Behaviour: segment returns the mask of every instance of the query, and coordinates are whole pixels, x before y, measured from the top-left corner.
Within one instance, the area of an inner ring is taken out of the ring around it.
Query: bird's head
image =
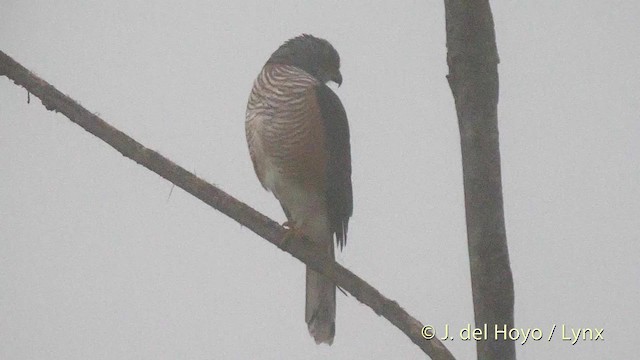
[[[271,56],[267,63],[293,65],[305,71],[323,83],[333,81],[339,85],[342,83],[342,76],[340,72],[340,59],[338,53],[328,41],[306,34],[304,34],[287,41],[278,48]]]

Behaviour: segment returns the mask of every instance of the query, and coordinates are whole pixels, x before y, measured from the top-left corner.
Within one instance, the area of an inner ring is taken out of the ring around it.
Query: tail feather
[[[335,333],[336,297],[336,287],[331,281],[319,273],[307,268],[306,273],[306,304],[305,319],[307,323],[309,331],[317,344],[324,343],[331,345],[333,341]]]
[[[317,344],[324,343],[331,345],[333,341],[335,333],[336,301],[336,288],[334,283],[323,275],[307,267],[306,272],[306,296],[305,319],[310,333]],[[328,255],[334,260],[334,252],[333,237],[328,227],[323,223],[315,228],[311,227],[307,233],[312,241],[320,244],[323,249],[326,249]]]

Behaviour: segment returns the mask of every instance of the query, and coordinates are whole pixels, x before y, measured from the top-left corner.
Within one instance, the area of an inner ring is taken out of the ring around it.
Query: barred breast
[[[254,82],[247,106],[245,127],[247,139],[255,170],[263,186],[280,198],[278,188],[283,186],[283,181],[297,183],[306,188],[323,186],[325,174],[326,156],[324,146],[324,131],[315,92],[318,81],[307,73],[293,66],[274,64],[267,64]]]

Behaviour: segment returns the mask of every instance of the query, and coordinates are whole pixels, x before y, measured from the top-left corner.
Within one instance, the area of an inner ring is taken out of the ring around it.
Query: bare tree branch
[[[433,359],[455,359],[452,355],[437,338],[429,340],[422,336],[423,325],[409,314],[394,301],[387,298],[366,282],[328,257],[320,257],[316,255],[323,253],[312,243],[301,239],[294,241],[285,241],[285,230],[277,223],[221,190],[201,179],[152,150],[145,147],[127,135],[113,127],[43,80],[0,51],[0,75],[6,76],[39,98],[48,110],[60,112],[87,131],[104,141],[125,156],[156,173],[246,227],[284,251],[289,253],[313,269],[325,275],[379,315],[383,316],[404,333],[429,356]]]
[[[478,341],[477,346],[478,359],[515,359],[515,342],[497,335],[495,328],[510,330],[514,324],[513,312],[514,296],[513,283],[505,231],[497,118],[498,90],[499,85],[497,68],[498,58],[492,15],[488,0],[445,0],[447,44],[447,60],[450,72],[448,78],[455,101],[458,117],[461,140],[467,229],[476,328],[483,328],[486,323],[489,333],[486,341]]]

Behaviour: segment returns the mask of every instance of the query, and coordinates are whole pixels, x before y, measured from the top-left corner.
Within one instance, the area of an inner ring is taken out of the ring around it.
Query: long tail
[[[309,331],[317,344],[324,343],[331,345],[333,341],[335,333],[336,301],[336,288],[333,282],[332,282],[322,275],[314,271],[307,267],[306,272],[306,303],[305,320],[308,326]],[[308,234],[311,239],[315,242],[319,242],[327,251],[332,258],[335,258],[332,234],[328,228],[323,229],[323,231],[315,231],[315,234]]]

